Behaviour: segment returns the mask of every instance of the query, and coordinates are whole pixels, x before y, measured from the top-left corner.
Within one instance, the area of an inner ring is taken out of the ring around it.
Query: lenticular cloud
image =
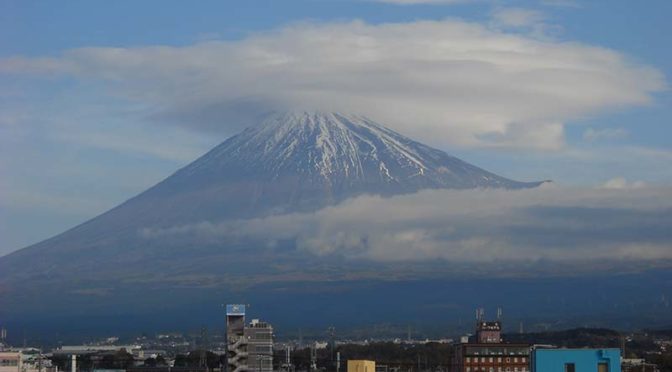
[[[422,140],[441,138],[446,142],[466,146],[499,146],[556,149],[564,145],[564,125],[569,120],[615,108],[649,104],[653,94],[666,86],[663,75],[653,68],[632,62],[616,51],[580,43],[540,40],[532,36],[508,33],[479,24],[454,20],[371,25],[360,21],[324,24],[297,24],[233,41],[206,42],[183,47],[155,46],[128,48],[95,47],[70,50],[55,58],[11,58],[0,61],[0,71],[6,73],[24,72],[74,76],[86,80],[103,81],[115,94],[148,107],[148,116],[162,123],[177,123],[194,129],[232,133],[256,119],[259,113],[280,109],[324,110],[359,113],[387,123],[396,130]]]

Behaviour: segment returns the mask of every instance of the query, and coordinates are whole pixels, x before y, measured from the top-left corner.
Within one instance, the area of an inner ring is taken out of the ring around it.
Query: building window
[[[4,359],[0,361],[0,366],[18,366],[18,360],[14,359]]]
[[[565,363],[565,365],[564,372],[575,372],[575,364],[573,363]]]

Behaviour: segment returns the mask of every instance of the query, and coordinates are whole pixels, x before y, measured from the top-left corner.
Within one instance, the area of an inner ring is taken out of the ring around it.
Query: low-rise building
[[[376,365],[375,361],[367,360],[347,360],[347,372],[376,372]]]
[[[658,372],[659,370],[656,364],[646,362],[646,359],[636,358],[621,358],[621,372]]]
[[[485,321],[483,310],[479,309],[477,313],[476,332],[475,336],[462,338],[460,343],[454,345],[451,358],[451,372],[529,372],[529,362],[530,344],[511,344],[503,342],[501,335],[502,325],[501,320],[491,321]],[[502,311],[498,310],[498,319]]]
[[[0,372],[20,372],[22,369],[22,353],[17,351],[4,351],[0,353]]]
[[[533,349],[530,358],[531,372],[621,372],[621,358],[619,349],[544,349]]]
[[[529,372],[529,359],[530,347],[526,344],[491,344],[467,343],[465,344],[457,344],[454,348],[453,361],[451,370],[454,372]]]

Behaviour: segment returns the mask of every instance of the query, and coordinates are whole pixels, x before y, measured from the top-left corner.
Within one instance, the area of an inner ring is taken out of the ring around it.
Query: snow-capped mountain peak
[[[466,163],[439,150],[423,145],[389,129],[363,116],[326,112],[292,112],[272,116],[226,141],[177,174],[196,176],[204,172],[210,175],[223,171],[250,174],[269,181],[279,180],[290,175],[302,178],[301,183],[316,185],[331,198],[340,199],[360,193],[391,194],[412,192],[427,188],[454,188],[497,187],[514,188],[535,186],[536,184],[520,183],[503,178]]]

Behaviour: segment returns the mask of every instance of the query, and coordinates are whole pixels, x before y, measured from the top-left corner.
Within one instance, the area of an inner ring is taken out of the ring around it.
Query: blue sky
[[[57,4],[45,1],[2,1],[0,9],[0,255],[41,240],[100,213],[156,183],[244,126],[246,112],[262,108],[303,105],[307,98],[302,90],[314,82],[320,94],[306,106],[361,111],[401,132],[420,139],[498,174],[521,180],[552,179],[560,184],[583,187],[665,185],[672,183],[672,144],[671,138],[672,98],[668,88],[672,67],[672,50],[669,46],[671,1],[496,1],[432,1],[432,5],[360,0],[249,1],[203,1],[188,4],[176,1],[72,1]],[[293,58],[287,70],[261,68],[279,58]],[[344,65],[364,78],[343,82]],[[371,86],[392,87],[394,97]],[[305,81],[283,81],[282,76],[305,77]],[[367,55],[367,45],[376,45],[376,56]],[[365,91],[357,100],[342,97]],[[517,55],[507,56],[507,48],[516,49]]]

